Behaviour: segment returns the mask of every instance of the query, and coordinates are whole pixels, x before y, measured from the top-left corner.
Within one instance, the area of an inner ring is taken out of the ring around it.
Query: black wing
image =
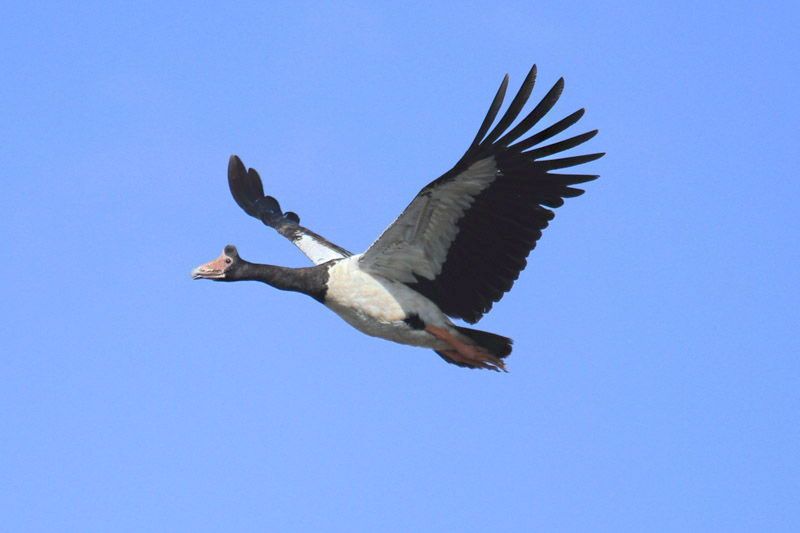
[[[578,121],[584,113],[583,108],[540,132],[518,141],[556,104],[565,84],[561,78],[535,108],[515,126],[509,130],[530,96],[536,77],[535,64],[511,104],[494,129],[489,130],[502,104],[508,82],[506,75],[474,140],[464,155],[452,169],[422,189],[407,208],[361,257],[362,268],[405,283],[433,301],[448,315],[474,324],[511,288],[526,264],[526,259],[555,213],[549,209],[562,206],[565,198],[578,196],[585,191],[571,186],[596,179],[598,175],[578,174],[556,174],[549,171],[575,166],[600,158],[602,153],[552,159],[542,159],[582,144],[597,134],[595,130],[544,146],[535,147],[560,133]]]
[[[278,202],[274,197],[264,195],[261,178],[255,169],[251,168],[247,170],[238,156],[232,155],[229,160],[228,173],[229,186],[236,203],[248,214],[260,220],[266,225],[272,227],[295,244],[298,248],[316,264],[320,264],[335,259],[339,259],[351,256],[350,252],[328,241],[319,235],[299,225],[299,217],[293,212],[282,212]]]

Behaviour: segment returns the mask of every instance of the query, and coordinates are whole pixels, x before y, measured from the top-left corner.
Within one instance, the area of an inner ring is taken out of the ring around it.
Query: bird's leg
[[[473,368],[479,367],[498,371],[502,370],[507,373],[504,362],[499,358],[492,355],[482,347],[466,344],[458,340],[449,333],[446,329],[428,325],[425,330],[437,338],[446,342],[452,346],[453,350],[442,350],[446,355],[455,361],[462,363]]]

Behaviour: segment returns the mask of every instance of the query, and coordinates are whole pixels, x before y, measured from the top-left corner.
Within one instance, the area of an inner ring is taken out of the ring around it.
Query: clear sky
[[[0,359],[0,518],[2,531],[616,531],[795,531],[800,518],[800,290],[798,140],[800,136],[800,7],[797,2],[589,2],[399,3],[243,2],[222,6],[149,2],[18,2],[5,5],[0,37],[2,197],[2,355]],[[582,169],[602,177],[558,211],[515,287],[477,327],[515,338],[508,375],[447,366],[435,353],[363,336],[313,300],[253,283],[190,281],[189,270],[216,257],[229,242],[248,260],[300,267],[309,263],[292,245],[237,208],[226,186],[227,158],[234,153],[261,172],[266,188],[310,228],[355,253],[364,250],[424,185],[451,167],[470,143],[505,72],[515,92],[533,62],[540,67],[535,99],[563,75],[567,86],[550,122],[585,106],[587,113],[572,133],[601,130],[584,150],[609,153]]]

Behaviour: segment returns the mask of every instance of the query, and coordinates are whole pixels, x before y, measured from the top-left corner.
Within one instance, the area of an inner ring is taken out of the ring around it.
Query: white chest
[[[432,302],[403,284],[373,276],[359,268],[358,261],[359,256],[353,256],[336,263],[329,272],[325,305],[335,312],[353,327],[367,334],[406,344],[432,347],[437,344],[432,336],[425,332],[411,329],[403,320],[416,313],[426,324],[444,325],[451,323]]]

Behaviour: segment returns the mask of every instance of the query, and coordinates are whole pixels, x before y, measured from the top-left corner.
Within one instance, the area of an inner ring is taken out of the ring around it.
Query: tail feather
[[[464,368],[476,368],[472,365],[468,364],[464,362],[457,361],[449,357],[444,351],[434,350],[436,354],[440,356],[444,360],[448,363]]]
[[[513,340],[499,335],[483,331],[458,326],[454,326],[458,332],[468,338],[476,345],[486,350],[493,356],[501,359],[507,357],[512,351]],[[441,351],[435,350],[435,352],[447,362],[461,367],[472,368],[478,368],[480,367],[461,361],[454,360],[445,353]]]
[[[512,350],[513,340],[509,338],[492,333],[458,326],[454,326],[457,331],[469,338],[477,345],[483,348],[496,357],[504,358],[510,354]]]

